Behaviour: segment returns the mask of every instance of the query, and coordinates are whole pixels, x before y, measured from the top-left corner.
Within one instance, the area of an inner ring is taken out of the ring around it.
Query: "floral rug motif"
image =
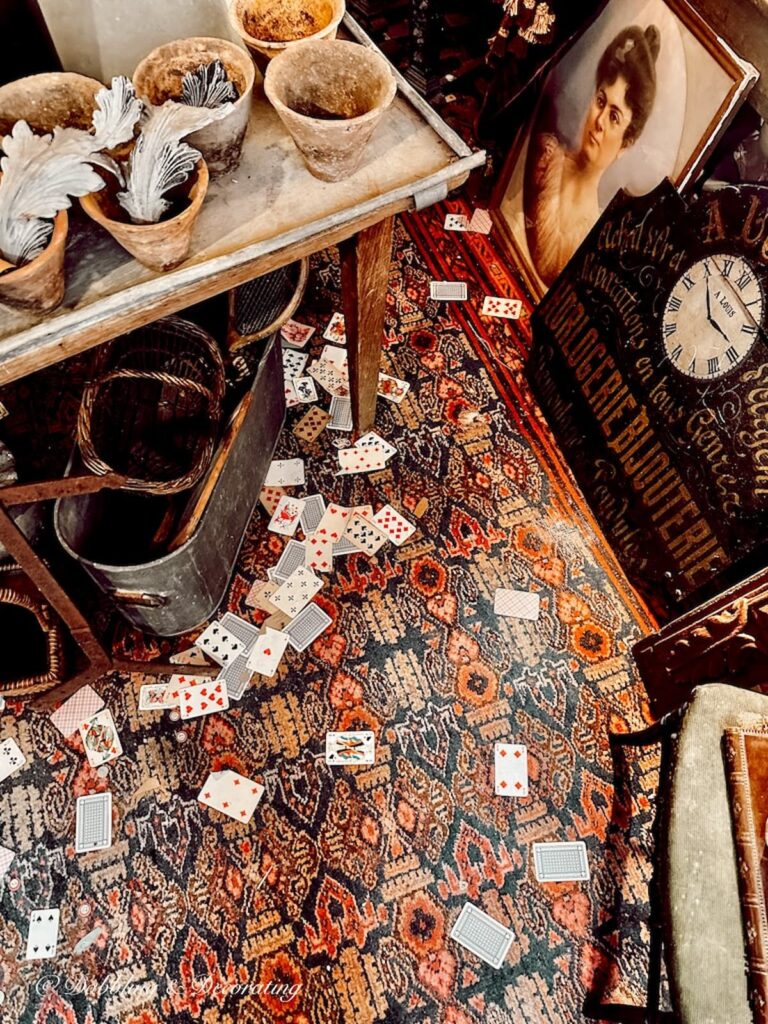
[[[414,536],[401,547],[342,559],[317,599],[334,623],[303,655],[289,653],[275,679],[258,681],[228,713],[174,726],[163,713],[138,713],[139,677],[110,677],[97,685],[117,721],[124,752],[104,778],[87,765],[78,736],[64,742],[46,715],[9,700],[0,735],[16,737],[29,763],[0,785],[0,843],[17,854],[0,887],[0,1019],[17,1024],[468,1024],[577,1024],[585,995],[600,983],[611,996],[639,1000],[645,980],[649,797],[657,785],[657,757],[634,755],[625,772],[632,789],[615,790],[607,731],[642,728],[649,713],[628,649],[652,624],[593,522],[525,385],[528,321],[490,320],[479,315],[483,295],[520,295],[491,238],[442,231],[442,218],[453,202],[397,222],[382,368],[412,385],[401,406],[379,399],[376,430],[399,447],[386,469],[366,477],[335,478],[332,434],[306,447],[286,428],[278,456],[307,459],[308,487],[345,504],[392,503],[411,519],[422,498],[428,503]],[[231,822],[195,800],[207,772],[228,767],[265,784],[266,794],[249,826]],[[513,929],[516,936],[502,970],[492,969],[452,941],[449,933],[467,899]],[[278,558],[285,539],[268,532],[260,510],[250,526],[226,605],[256,623],[265,617],[243,603],[249,588]],[[592,866],[589,884],[541,885],[532,871],[533,841],[584,839]],[[113,846],[83,857],[74,853],[74,798],[110,788],[116,810]],[[494,796],[492,770],[494,741],[526,743],[532,794],[523,801]],[[324,327],[339,304],[339,266],[330,251],[313,260],[312,286],[298,319]],[[327,730],[374,729],[378,748],[373,767],[330,768],[322,757]],[[44,907],[61,907],[58,956],[50,961],[25,961],[29,914]],[[498,618],[492,611],[497,587],[537,591],[542,601],[538,622]],[[428,299],[430,278],[468,281],[470,302],[437,304]],[[164,646],[126,633],[122,648],[150,657]],[[98,927],[101,936],[81,954],[74,947]]]

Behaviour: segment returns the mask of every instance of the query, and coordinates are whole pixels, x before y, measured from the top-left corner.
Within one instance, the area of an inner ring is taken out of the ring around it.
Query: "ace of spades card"
[[[122,748],[114,720],[110,711],[106,708],[81,724],[79,729],[89,764],[94,768],[118,758],[123,753]]]

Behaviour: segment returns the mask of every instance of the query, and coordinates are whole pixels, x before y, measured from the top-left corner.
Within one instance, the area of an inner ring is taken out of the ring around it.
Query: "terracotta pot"
[[[55,126],[90,129],[96,93],[105,86],[97,80],[73,73],[59,72],[28,76],[0,87],[0,136],[7,134],[17,120],[25,120],[37,133],[50,133]]]
[[[167,99],[176,99],[181,95],[183,75],[201,65],[220,60],[238,91],[239,97],[228,116],[189,135],[186,140],[202,153],[212,177],[233,171],[240,161],[242,145],[249,119],[255,73],[252,61],[242,47],[227,40],[204,37],[197,37],[175,41],[156,48],[138,65],[133,75],[133,83],[138,95],[149,100],[154,105],[162,105]]]
[[[264,84],[265,92],[302,154],[311,174],[323,180],[336,182],[353,174],[362,159],[363,151],[380,119],[395,97],[396,81],[386,60],[374,51],[360,44],[337,40],[304,43],[286,51],[271,62],[266,72]]]
[[[231,0],[229,11],[231,21],[250,53],[257,67],[264,72],[270,60],[298,42],[334,38],[345,11],[345,0]]]
[[[192,230],[207,190],[209,177],[205,160],[199,160],[191,177],[179,190],[177,198],[188,200],[185,208],[177,215],[154,224],[133,224],[114,196],[119,189],[114,182],[103,189],[80,199],[81,206],[91,218],[103,227],[129,252],[142,264],[154,270],[163,271],[176,267],[186,259],[190,251]]]
[[[61,303],[65,292],[64,261],[66,240],[68,231],[68,216],[65,210],[56,215],[52,236],[46,249],[31,261],[14,270],[0,274],[0,302],[9,306],[44,313],[53,309]]]

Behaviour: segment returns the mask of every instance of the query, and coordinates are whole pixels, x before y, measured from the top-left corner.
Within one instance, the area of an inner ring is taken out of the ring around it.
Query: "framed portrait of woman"
[[[544,80],[532,113],[516,136],[496,187],[493,201],[494,219],[535,300],[546,292],[617,191],[622,188],[631,195],[646,195],[668,176],[681,190],[692,180],[756,80],[758,71],[729,48],[684,0],[609,0],[599,15],[565,52]]]

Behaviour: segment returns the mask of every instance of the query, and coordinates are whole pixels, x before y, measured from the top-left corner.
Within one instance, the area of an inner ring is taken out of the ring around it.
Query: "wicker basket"
[[[30,696],[44,691],[61,681],[63,670],[63,639],[60,625],[48,606],[35,597],[12,586],[0,587],[0,635],[13,634],[14,641],[7,651],[32,658],[39,652],[38,643],[45,645],[45,650],[40,653],[40,671],[30,671],[31,665],[14,664],[10,656],[4,657],[0,670],[0,696]],[[30,614],[15,617],[11,623],[1,624],[4,616],[3,606],[11,606]],[[26,621],[32,615],[36,621],[41,636],[27,636]]]
[[[193,486],[204,473],[213,454],[220,422],[225,384],[223,359],[214,340],[197,325],[176,317],[166,317],[117,339],[97,363],[97,377],[84,388],[77,426],[77,441],[85,465],[95,474],[118,473],[121,488],[170,495]]]
[[[295,312],[302,300],[308,279],[309,261],[305,258],[299,261],[258,277],[230,291],[227,344],[231,354],[277,331]]]

